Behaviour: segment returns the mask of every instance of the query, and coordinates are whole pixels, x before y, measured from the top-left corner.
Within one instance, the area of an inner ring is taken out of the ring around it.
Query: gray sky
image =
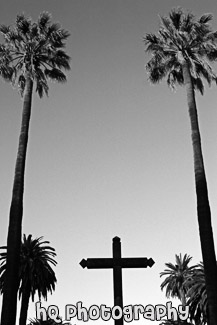
[[[197,16],[209,11],[214,14],[213,28],[217,29],[217,9],[215,0],[201,1],[195,5],[195,1],[155,0],[149,1],[133,0],[54,0],[22,1],[1,0],[0,23],[13,24],[18,13],[24,12],[36,20],[40,12],[47,11],[52,14],[54,22],[59,21],[71,34],[67,44],[67,51],[71,58],[71,70],[68,74],[68,81],[66,85],[50,84],[49,98],[38,99],[35,94],[34,98],[27,161],[24,203],[23,232],[37,237],[42,236],[56,249],[58,265],[55,270],[58,281],[54,294],[42,306],[57,305],[63,318],[65,305],[82,301],[85,306],[105,304],[113,307],[112,270],[83,270],[79,264],[81,258],[96,257],[111,257],[113,236],[122,237],[122,256],[139,256],[152,257],[156,263],[151,269],[135,270],[124,270],[123,275],[124,304],[165,304],[167,300],[160,290],[159,272],[163,271],[165,262],[175,262],[175,254],[191,254],[194,263],[200,262],[201,256],[197,222],[190,126],[184,88],[172,93],[165,83],[154,86],[149,84],[144,67],[149,58],[144,50],[143,37],[146,33],[157,31],[159,24],[158,14],[165,15],[174,7],[180,6],[192,10]],[[1,81],[0,94],[1,101],[0,122],[0,155],[1,159],[0,184],[1,227],[0,231],[1,245],[6,243],[9,210],[22,108],[22,102],[16,90]],[[216,169],[217,164],[216,145],[217,131],[216,88],[206,90],[205,96],[198,95],[197,99],[204,157],[207,175],[215,238],[216,243],[217,186]],[[34,308],[30,305],[29,317],[35,317]],[[75,318],[71,324],[79,323]]]

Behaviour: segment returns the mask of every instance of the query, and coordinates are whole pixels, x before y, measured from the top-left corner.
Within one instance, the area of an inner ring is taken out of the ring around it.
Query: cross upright
[[[94,258],[82,259],[80,264],[83,268],[87,267],[89,269],[100,269],[113,268],[113,277],[114,299],[114,306],[119,306],[123,310],[123,304],[122,281],[122,268],[146,268],[147,266],[152,267],[154,263],[152,258],[139,257],[135,258],[121,258],[121,241],[119,237],[113,237],[113,258]],[[123,325],[123,317],[115,320],[115,325]]]

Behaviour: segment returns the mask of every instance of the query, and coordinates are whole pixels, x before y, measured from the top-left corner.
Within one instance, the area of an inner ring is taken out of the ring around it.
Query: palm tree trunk
[[[185,293],[183,289],[181,289],[180,292],[180,298],[182,306],[186,307],[184,306],[186,306],[186,297]]]
[[[217,325],[217,267],[214,244],[211,220],[211,214],[208,197],[208,192],[205,172],[202,153],[201,143],[198,119],[196,105],[195,94],[191,76],[188,62],[184,59],[183,68],[184,81],[186,87],[189,112],[191,126],[194,161],[195,182],[196,186],[197,208],[199,230],[202,254],[204,266],[208,304],[209,318],[208,325]]]
[[[30,283],[28,282],[25,288],[22,293],[22,297],[20,313],[19,325],[26,325],[28,309],[29,305],[29,301],[30,297],[31,289]]]
[[[16,320],[17,298],[17,294],[19,283],[19,262],[22,226],[23,204],[24,178],[26,155],[28,139],[29,125],[31,110],[31,108],[33,81],[28,77],[27,77],[24,95],[21,131],[20,133],[18,150],[16,162],[11,205],[10,210],[7,243],[7,264],[2,306],[1,325],[15,325]]]

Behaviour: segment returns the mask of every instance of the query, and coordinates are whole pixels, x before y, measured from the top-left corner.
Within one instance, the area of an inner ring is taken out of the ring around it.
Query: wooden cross
[[[123,308],[122,280],[122,268],[146,268],[147,266],[152,267],[155,262],[154,262],[152,258],[142,258],[144,257],[136,258],[121,258],[121,242],[119,237],[113,237],[113,258],[94,258],[82,259],[80,264],[83,268],[87,267],[89,269],[100,269],[113,268],[113,277],[114,299],[114,306],[119,306]],[[123,325],[123,318],[115,320],[115,325]]]

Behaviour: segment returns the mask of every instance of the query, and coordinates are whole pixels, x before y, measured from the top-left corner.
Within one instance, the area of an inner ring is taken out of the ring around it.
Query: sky
[[[50,83],[49,97],[39,98],[34,94],[25,179],[23,233],[37,237],[44,236],[56,250],[58,264],[55,269],[57,280],[56,290],[45,303],[42,299],[42,306],[57,305],[64,320],[64,306],[82,301],[83,306],[102,305],[113,306],[113,287],[112,270],[83,270],[79,263],[83,258],[112,257],[112,238],[118,235],[121,239],[123,257],[151,257],[156,262],[151,269],[123,269],[123,305],[135,304],[150,305],[166,304],[168,300],[159,288],[163,280],[158,274],[164,270],[167,262],[175,263],[175,254],[188,254],[193,257],[192,264],[202,261],[197,220],[191,137],[185,89],[179,88],[173,93],[164,82],[158,85],[150,85],[144,66],[150,57],[145,51],[143,39],[146,33],[156,33],[159,26],[159,15],[167,15],[172,8],[179,6],[192,11],[197,17],[208,12],[213,14],[213,29],[217,29],[217,9],[215,1],[157,0],[148,1],[140,0],[27,0],[1,0],[0,24],[12,25],[18,13],[24,13],[36,20],[41,12],[47,11],[52,14],[53,22],[59,22],[71,35],[67,42],[66,50],[71,58],[71,69],[67,74],[67,84]],[[6,245],[9,212],[22,109],[22,101],[16,89],[1,80],[0,85],[0,165],[0,200],[1,212],[0,245]],[[214,239],[216,244],[217,184],[216,170],[217,162],[216,146],[217,132],[216,87],[206,88],[205,96],[197,95],[197,103],[212,216]],[[34,303],[30,303],[28,318],[36,318]],[[151,323],[141,318],[137,324]],[[70,323],[77,324],[82,323],[75,318]],[[174,306],[179,303],[174,299]]]

